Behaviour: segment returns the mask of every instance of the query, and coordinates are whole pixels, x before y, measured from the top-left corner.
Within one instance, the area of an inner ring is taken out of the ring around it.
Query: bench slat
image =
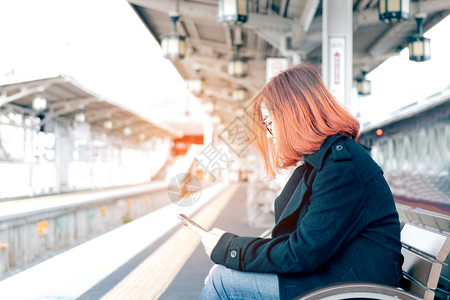
[[[406,205],[401,205],[403,204],[396,203],[396,208],[399,215],[400,220],[402,220],[406,223],[417,223],[417,217],[413,212],[411,207]]]
[[[416,208],[412,209],[413,213],[426,225],[439,229],[446,232],[450,232],[450,226],[449,217],[445,215],[429,211],[419,208]]]
[[[417,296],[421,297],[422,298],[425,300],[433,300],[435,295],[435,292],[420,285],[414,282],[415,281],[408,280],[406,286],[403,286],[404,289],[412,293]]]
[[[425,286],[431,289],[436,289],[439,279],[442,266],[443,265],[437,262],[433,262],[405,248],[402,248],[402,253],[405,259],[402,266],[402,270],[421,283]]]
[[[446,235],[442,234],[422,228],[409,224],[405,224],[401,232],[401,239],[402,243],[414,248],[435,258],[441,261],[445,261],[449,253],[450,249],[450,238]]]

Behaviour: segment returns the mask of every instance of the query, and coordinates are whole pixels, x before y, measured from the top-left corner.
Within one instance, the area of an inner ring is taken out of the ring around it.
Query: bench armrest
[[[360,299],[362,298],[390,300],[394,299],[413,300],[423,299],[401,289],[383,285],[367,283],[348,283],[346,284],[339,284],[326,287],[315,290],[297,299],[300,300],[308,300],[325,299],[329,300],[348,299]]]

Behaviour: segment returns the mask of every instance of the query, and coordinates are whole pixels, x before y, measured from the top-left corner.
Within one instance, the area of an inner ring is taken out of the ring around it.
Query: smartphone
[[[201,236],[208,232],[208,230],[207,230],[197,223],[190,218],[183,214],[179,214],[177,215],[180,220],[182,220],[185,226]]]

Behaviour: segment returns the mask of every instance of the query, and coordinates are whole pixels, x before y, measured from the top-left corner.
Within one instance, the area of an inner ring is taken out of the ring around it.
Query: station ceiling
[[[239,54],[249,60],[249,75],[242,79],[231,78],[227,73],[227,63],[237,53],[233,43],[237,37],[235,28],[218,24],[217,19],[218,0],[127,0],[156,39],[160,42],[160,36],[171,32],[172,24],[168,14],[177,11],[180,17],[177,23],[177,32],[186,36],[187,51],[185,58],[174,62],[176,68],[184,79],[194,77],[196,68],[200,70],[200,74],[205,80],[205,91],[201,99],[214,101],[217,106],[216,110],[221,111],[223,119],[231,119],[234,115],[233,110],[237,104],[232,102],[232,91],[240,86],[247,88],[252,96],[265,82],[265,59],[269,57],[284,57],[289,52],[293,51],[300,54],[303,61],[312,63],[320,67],[322,51],[322,0],[249,0],[249,15],[247,23],[243,24],[241,31],[243,46]],[[396,24],[385,24],[378,20],[378,0],[353,0],[353,78],[361,76],[361,70],[370,71],[391,56],[396,55],[406,46],[406,38],[416,33],[416,23],[414,19]],[[424,24],[425,32],[450,14],[450,0],[412,0],[412,17],[420,11],[428,14]]]
[[[70,76],[62,75],[51,77],[7,83],[0,86],[0,106],[2,110],[7,111],[9,110],[40,117],[42,126],[56,120],[65,121],[69,127],[75,115],[80,109],[84,112],[85,118],[85,122],[89,123],[93,126],[105,130],[103,125],[106,120],[111,120],[113,124],[110,133],[118,135],[124,135],[123,131],[125,127],[131,128],[131,137],[137,139],[140,133],[144,134],[146,139],[153,137],[181,137],[181,132],[162,124],[157,124],[146,117],[101,97],[83,86]],[[32,109],[32,102],[41,89],[42,95],[47,100],[47,109],[42,112],[38,112]]]

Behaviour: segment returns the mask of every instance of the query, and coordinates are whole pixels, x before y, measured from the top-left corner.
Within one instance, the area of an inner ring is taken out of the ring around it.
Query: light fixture
[[[214,102],[212,101],[205,101],[203,105],[206,113],[212,114],[214,111]]]
[[[420,13],[416,15],[417,30],[417,34],[413,36],[408,38],[409,59],[413,61],[420,62],[428,60],[431,58],[430,39],[423,37],[423,22],[426,17],[426,13]]]
[[[399,22],[403,20],[409,20],[411,17],[411,0],[379,0],[378,6],[379,12],[379,20],[386,23],[395,23]]]
[[[228,74],[233,77],[242,78],[246,76],[248,72],[248,65],[247,61],[239,56],[240,49],[242,45],[240,44],[236,44],[236,56],[229,61],[228,66]]]
[[[239,87],[233,91],[232,97],[234,101],[243,101],[247,99],[248,97],[248,92],[246,88],[239,86],[241,87]]]
[[[85,113],[84,113],[82,109],[81,109],[77,111],[74,116],[74,120],[79,123],[84,123],[86,119]]]
[[[371,81],[367,80],[365,76],[366,76],[367,72],[366,71],[362,71],[362,76],[356,79],[357,83],[357,90],[359,95],[367,95],[371,94]]]
[[[243,118],[245,114],[245,109],[241,107],[236,110],[236,114],[239,118]]]
[[[213,124],[216,124],[217,125],[221,123],[222,119],[219,115],[213,115],[211,119]]]
[[[113,123],[111,119],[108,119],[103,122],[103,127],[108,130],[111,130],[113,127]]]
[[[248,0],[219,0],[218,7],[218,23],[221,24],[235,25],[238,24],[246,23],[248,19]]]
[[[130,127],[126,126],[123,130],[124,135],[128,136],[131,135],[132,131]]]
[[[42,88],[38,88],[38,92],[34,98],[32,102],[32,108],[37,111],[42,111],[46,109],[47,107],[47,101],[43,95],[44,89],[44,88],[40,87]]]
[[[204,91],[205,84],[204,79],[200,76],[199,71],[197,68],[195,71],[195,76],[188,80],[188,89],[193,93],[197,95],[202,94]]]
[[[161,41],[161,45],[163,52],[164,57],[169,59],[173,61],[174,60],[180,59],[184,58],[185,54],[185,36],[181,35],[176,32],[176,23],[179,18],[178,14],[172,14],[170,16],[172,23],[172,32],[168,34],[161,35],[160,37]]]

